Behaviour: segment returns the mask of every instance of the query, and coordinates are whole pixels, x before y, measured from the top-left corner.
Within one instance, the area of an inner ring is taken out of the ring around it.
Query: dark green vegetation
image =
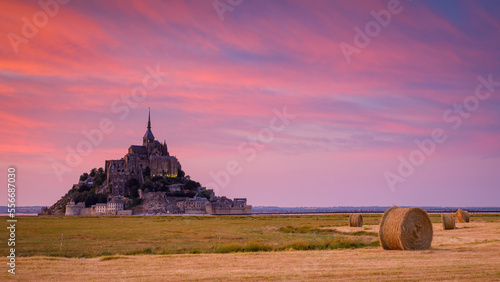
[[[371,236],[378,236],[378,233],[374,232],[359,231],[353,232],[341,232],[334,229],[316,228],[313,227],[308,225],[304,225],[299,227],[288,226],[284,227],[280,227],[279,231],[287,233],[312,233],[317,234],[315,233],[321,234],[323,233],[348,235],[360,236],[364,235]]]
[[[378,246],[378,238],[369,232],[364,231],[352,232],[341,232],[334,230],[335,227],[347,225],[348,215],[325,215],[263,216],[174,216],[152,217],[133,216],[129,217],[62,217],[54,216],[32,217],[20,217],[17,224],[16,235],[16,251],[19,256],[33,256],[38,255],[72,257],[87,257],[150,254],[208,253],[275,251],[294,249],[299,250],[313,250]],[[378,224],[381,215],[366,215],[365,224]],[[7,233],[2,233],[0,238],[3,242],[7,240]],[[7,255],[7,248],[0,251],[0,255]],[[63,246],[61,250],[61,235],[63,240]]]
[[[94,168],[89,173],[85,173],[80,176],[80,181],[85,181],[90,177],[94,178],[93,184],[91,185],[84,184],[80,185],[73,185],[72,189],[69,190],[66,195],[63,196],[63,198],[67,198],[70,200],[72,198],[77,202],[85,202],[85,206],[90,206],[99,203],[106,203],[107,194],[100,194],[95,192],[106,180],[106,175],[103,170],[103,168],[98,169]]]
[[[479,219],[485,222],[498,222],[500,219],[500,214],[471,214],[470,216],[472,221],[475,218],[481,218]]]

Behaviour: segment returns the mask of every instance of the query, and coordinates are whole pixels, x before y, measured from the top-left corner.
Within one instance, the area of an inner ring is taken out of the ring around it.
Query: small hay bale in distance
[[[463,211],[465,210],[458,209],[456,213],[456,218],[457,222],[462,223],[467,223],[471,220],[470,219],[468,211]]]
[[[361,214],[351,214],[349,217],[349,226],[352,227],[362,227],[363,225],[363,218]]]
[[[402,208],[395,206],[388,209],[384,214],[380,223],[379,232],[379,238],[381,246],[386,250],[424,250],[430,248],[433,236],[433,230],[431,221],[426,211],[420,208]]]
[[[455,217],[453,213],[448,213],[446,214],[441,214],[441,218],[443,227],[443,230],[446,230],[455,229]]]

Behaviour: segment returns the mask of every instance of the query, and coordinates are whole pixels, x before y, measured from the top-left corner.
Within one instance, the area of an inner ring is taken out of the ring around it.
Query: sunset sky
[[[0,100],[1,106],[0,181],[7,184],[7,167],[17,166],[18,205],[51,205],[67,192],[82,173],[103,165],[106,159],[119,159],[125,155],[129,146],[142,144],[150,106],[153,133],[159,141],[166,140],[170,153],[178,158],[185,172],[201,184],[231,198],[246,197],[250,205],[299,206],[410,205],[461,206],[500,206],[500,1],[317,1],[217,0],[183,1],[68,1],[41,0],[45,8],[36,1],[2,1],[0,5]],[[91,143],[85,133],[99,131],[103,141]],[[0,193],[0,205],[7,205],[7,191]],[[104,134],[99,127],[103,121],[113,128]],[[276,113],[284,111],[291,117],[280,119]]]

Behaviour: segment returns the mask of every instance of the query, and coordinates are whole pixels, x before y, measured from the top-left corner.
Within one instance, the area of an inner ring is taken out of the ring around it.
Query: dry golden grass
[[[24,257],[18,259],[17,272],[15,277],[4,272],[3,279],[15,278],[26,281],[89,280],[141,280],[150,281],[168,280],[172,281],[185,280],[331,280],[339,279],[390,280],[500,280],[500,220],[487,222],[474,218],[467,224],[457,223],[457,229],[444,231],[439,223],[433,223],[434,235],[431,249],[423,251],[386,251],[381,248],[374,248],[314,251],[293,251],[217,254],[144,255],[92,258]],[[369,232],[378,232],[378,225],[369,225],[364,228],[355,228],[343,227],[338,229],[347,232],[357,231],[362,229]]]

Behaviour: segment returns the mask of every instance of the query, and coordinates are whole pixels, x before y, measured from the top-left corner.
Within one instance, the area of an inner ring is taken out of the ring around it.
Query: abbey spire
[[[150,114],[150,108],[148,108],[148,125],[147,127],[150,131],[151,127]]]
[[[150,110],[149,108],[148,119],[148,121],[147,130],[143,138],[143,146],[147,146],[147,144],[153,143],[155,138],[151,130],[151,129]]]

